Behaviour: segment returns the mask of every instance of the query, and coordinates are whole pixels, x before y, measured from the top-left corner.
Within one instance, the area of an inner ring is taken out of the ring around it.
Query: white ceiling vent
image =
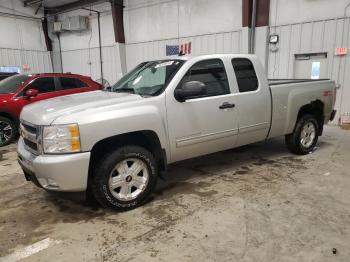
[[[54,22],[53,27],[53,31],[56,32],[61,32],[62,30],[62,23],[60,22]]]

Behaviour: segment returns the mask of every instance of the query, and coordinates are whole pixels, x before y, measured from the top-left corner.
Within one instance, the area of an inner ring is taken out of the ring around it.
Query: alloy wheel
[[[109,189],[113,196],[119,200],[123,201],[127,201],[136,199],[146,188],[147,184],[149,180],[149,173],[148,168],[145,162],[139,159],[135,158],[127,158],[127,159],[120,161],[111,172],[109,180]]]
[[[10,140],[11,139],[13,130],[10,124],[10,123],[4,121],[0,121],[0,145],[4,144]]]
[[[300,137],[300,141],[301,145],[305,148],[309,148],[313,143],[315,139],[316,135],[316,128],[314,124],[310,121],[309,121],[305,123],[302,129]]]

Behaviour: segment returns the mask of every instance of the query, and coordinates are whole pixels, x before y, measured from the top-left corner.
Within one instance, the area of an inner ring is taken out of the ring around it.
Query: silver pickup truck
[[[24,108],[21,115],[21,136],[18,143],[18,159],[26,178],[46,190],[75,192],[82,191],[89,191],[101,205],[118,210],[128,210],[140,205],[152,194],[158,177],[166,170],[167,164],[280,136],[285,136],[287,146],[294,154],[306,154],[313,150],[318,138],[322,133],[324,124],[333,119],[335,113],[333,109],[335,82],[328,80],[272,80],[268,82],[263,68],[256,56],[227,54],[190,57],[179,57],[142,63],[122,78],[108,91],[99,91],[56,98],[32,104]]]

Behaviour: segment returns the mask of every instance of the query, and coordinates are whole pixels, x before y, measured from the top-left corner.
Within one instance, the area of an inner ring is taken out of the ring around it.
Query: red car
[[[46,73],[33,75],[21,74],[12,76],[0,81],[0,147],[9,144],[16,136],[18,132],[20,114],[23,107],[34,102],[55,97],[78,93],[98,90],[102,90],[103,86],[93,81],[90,77],[74,74],[67,73],[63,74]]]

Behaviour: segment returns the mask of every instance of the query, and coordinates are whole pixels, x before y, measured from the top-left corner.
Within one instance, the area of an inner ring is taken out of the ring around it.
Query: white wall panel
[[[62,51],[78,50],[87,48],[95,48],[99,46],[98,21],[96,12],[90,12],[86,10],[77,10],[70,12],[66,13],[59,16],[59,20],[62,21],[70,17],[79,15],[83,16],[87,16],[89,20],[89,29],[84,31],[63,32],[60,34],[61,46]],[[114,45],[115,42],[112,16],[110,7],[110,3],[104,3],[92,7],[93,10],[101,11],[100,21],[102,46],[109,46]]]
[[[89,17],[89,29],[81,32],[65,32],[60,34],[62,53],[62,57],[63,71],[81,74],[91,76],[93,80],[101,79],[100,58],[99,47],[98,24],[97,16],[93,11],[90,15],[90,12],[85,10],[76,10],[60,16],[59,19],[62,20],[72,16],[81,15]],[[103,65],[103,77],[111,84],[121,77],[123,71],[121,67],[120,45],[115,43],[114,31],[111,11],[110,8],[110,3],[104,3],[92,7],[92,9],[97,10],[101,12],[100,22],[101,26],[102,57]]]
[[[196,35],[214,34],[218,32],[222,32],[238,30],[241,28],[242,14],[241,10],[242,4],[242,0],[221,0],[219,1],[207,0],[148,0],[144,1],[136,0],[125,0],[126,7],[124,13],[125,33],[127,43],[134,43],[186,37]]]
[[[0,48],[21,49],[25,50],[29,50],[46,51],[46,44],[44,39],[41,20],[39,18],[43,16],[41,10],[36,17],[36,19],[8,16],[0,13]],[[35,17],[33,8],[23,8],[23,2],[18,0],[2,0],[0,3],[0,11],[6,13],[24,15]]]
[[[192,46],[192,55],[197,55],[217,53],[241,53],[241,31],[230,32],[213,34],[200,35],[189,37],[185,37],[178,39],[177,38],[166,40],[145,42],[126,45],[127,65],[128,70],[134,67],[139,63],[143,61],[152,60],[166,57],[166,45],[176,45],[191,42]]]
[[[242,26],[242,0],[215,0],[217,1],[209,0],[179,0],[179,37],[183,37],[201,34],[214,34],[218,32],[222,32],[240,29]]]
[[[270,26],[277,26],[289,24],[299,23],[323,20],[332,19],[338,18],[350,15],[350,8],[345,9],[350,2],[347,0],[270,0]]]
[[[43,51],[27,50],[9,49],[0,48],[0,66],[17,66],[22,68],[22,65],[26,64],[29,65],[30,70],[24,71],[22,69],[22,73],[33,73],[52,72],[52,67],[50,53],[51,52]]]
[[[101,79],[100,61],[100,57],[99,48],[91,48],[89,49],[84,49],[64,51],[62,52],[62,56],[63,66],[64,72],[68,72],[80,74],[90,76],[94,80]],[[115,45],[113,46],[102,47],[103,74],[103,78],[107,80],[111,84],[115,83],[122,75],[122,69],[120,63],[119,45]]]
[[[37,19],[24,18],[8,16],[0,14],[0,66],[16,66],[21,67],[25,64],[29,65],[30,70],[21,72],[28,73],[52,72],[52,67],[50,54],[47,50],[43,32],[41,20]],[[35,16],[32,8],[23,8],[23,2],[18,0],[2,0],[0,4],[0,11],[7,13],[31,16],[31,17]],[[43,15],[41,11],[35,17],[39,18]]]

